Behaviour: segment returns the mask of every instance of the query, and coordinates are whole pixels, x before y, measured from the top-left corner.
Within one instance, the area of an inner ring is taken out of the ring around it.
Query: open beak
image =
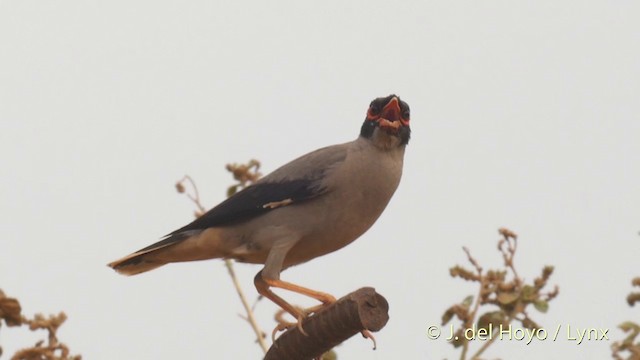
[[[401,111],[398,99],[397,97],[393,97],[389,102],[383,109],[381,113],[380,117],[378,121],[379,125],[383,128],[390,129],[397,131],[401,125]]]

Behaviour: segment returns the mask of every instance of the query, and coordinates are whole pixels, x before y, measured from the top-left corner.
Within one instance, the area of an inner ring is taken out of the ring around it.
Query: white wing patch
[[[293,201],[291,198],[287,198],[289,199],[282,200],[280,201],[270,202],[261,206],[264,208],[274,209],[279,207],[288,205],[294,202]]]

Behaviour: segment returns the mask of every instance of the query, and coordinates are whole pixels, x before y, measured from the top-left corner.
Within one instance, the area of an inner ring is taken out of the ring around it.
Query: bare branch
[[[234,286],[243,305],[247,314],[245,319],[249,322],[257,337],[257,341],[265,354],[269,350],[265,340],[266,334],[260,329],[253,313],[253,311],[247,300],[238,280],[233,266],[233,261],[229,259],[225,259],[225,266],[226,266]]]
[[[294,360],[314,359],[356,334],[361,332],[365,334],[369,331],[378,331],[384,327],[389,319],[388,312],[388,303],[384,297],[377,293],[370,287],[364,287],[341,298],[337,302],[316,314],[305,319],[302,324],[302,328],[307,335],[303,334],[298,327],[293,327],[278,338],[265,356],[264,360]]]

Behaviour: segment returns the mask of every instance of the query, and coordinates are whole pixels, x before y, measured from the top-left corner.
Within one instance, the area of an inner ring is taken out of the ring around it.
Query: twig
[[[518,286],[518,291],[521,287],[522,283],[522,279],[518,275],[513,261],[515,254],[517,250],[517,234],[509,229],[503,227],[498,230],[503,237],[503,239],[498,243],[498,247],[502,254],[506,266],[512,270],[515,280]],[[507,249],[506,250],[502,247],[506,245]]]
[[[468,248],[463,246],[463,250],[466,254],[468,258],[468,261],[473,265],[477,272],[479,276],[482,276],[482,273],[483,269],[479,264],[475,258],[473,258]]]
[[[471,328],[471,323],[475,318],[480,305],[483,293],[486,283],[486,278],[482,276],[483,268],[479,264],[476,259],[471,256],[470,250],[466,247],[462,247],[467,256],[469,261],[475,268],[477,273],[480,280],[480,284],[478,292],[475,301],[474,308],[470,314],[468,319],[464,326],[466,328]],[[460,360],[465,360],[469,347],[469,341],[463,341],[463,348],[461,353]],[[471,358],[474,359],[474,357]]]
[[[264,353],[267,353],[268,347],[265,341],[265,333],[260,329],[254,316],[252,309],[247,300],[242,289],[235,273],[233,265],[233,261],[229,259],[225,259],[225,265],[228,271],[238,295],[247,314],[246,320],[249,322],[257,337],[257,340]]]
[[[179,193],[184,193],[197,207],[201,214],[196,217],[198,217],[206,212],[206,209],[201,203],[197,186],[196,186],[195,182],[189,175],[185,175],[185,176],[175,184],[176,188]],[[184,184],[185,180],[189,182],[194,193],[194,195],[187,193]]]

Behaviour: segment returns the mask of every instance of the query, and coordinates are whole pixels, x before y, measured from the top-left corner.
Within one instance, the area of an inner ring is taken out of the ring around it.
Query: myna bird
[[[334,296],[280,280],[280,275],[283,270],[340,249],[354,241],[370,228],[384,210],[398,186],[401,178],[405,148],[410,138],[410,107],[396,95],[374,99],[370,104],[358,138],[353,141],[322,148],[295,159],[262,178],[254,184],[236,193],[189,224],[168,234],[160,241],[113,262],[108,265],[121,274],[133,275],[145,272],[169,263],[222,258],[230,258],[240,262],[264,264],[263,268],[256,276],[254,282],[259,293],[271,300],[297,319],[301,319],[305,314],[271,291],[270,287],[281,288],[314,298],[326,305],[335,302]]]

